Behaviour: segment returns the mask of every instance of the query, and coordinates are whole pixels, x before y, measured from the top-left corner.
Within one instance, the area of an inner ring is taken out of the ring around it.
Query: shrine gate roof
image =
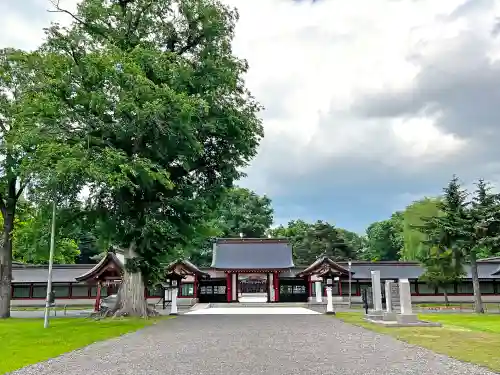
[[[218,239],[214,245],[212,263],[211,267],[216,269],[225,270],[282,270],[294,267],[292,256],[292,250],[291,246],[286,239],[269,238],[256,239],[246,238],[239,238],[235,239]]]

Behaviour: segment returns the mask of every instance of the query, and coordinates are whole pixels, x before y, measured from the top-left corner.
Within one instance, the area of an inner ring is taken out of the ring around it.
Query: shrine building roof
[[[225,239],[217,239],[214,245],[212,261],[211,267],[216,269],[225,270],[282,270],[289,269],[294,267],[292,256],[292,248],[287,239],[271,238],[261,238],[257,239],[247,238],[237,238],[235,239],[227,238]]]

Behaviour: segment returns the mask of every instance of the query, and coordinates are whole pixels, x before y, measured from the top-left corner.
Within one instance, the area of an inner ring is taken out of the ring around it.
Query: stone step
[[[206,309],[210,307],[210,304],[208,303],[196,303],[196,304],[192,306],[189,310],[192,311]]]
[[[210,308],[233,308],[250,307],[254,308],[261,307],[267,307],[265,308],[274,307],[278,308],[281,307],[306,307],[309,305],[306,303],[294,303],[280,302],[276,303],[256,302],[239,302],[237,303],[210,303]]]

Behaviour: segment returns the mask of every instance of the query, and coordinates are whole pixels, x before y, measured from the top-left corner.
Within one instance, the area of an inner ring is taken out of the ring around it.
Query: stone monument
[[[408,279],[399,279],[399,289],[400,299],[401,313],[397,314],[396,318],[397,322],[401,324],[416,323],[418,322],[418,318],[416,314],[413,313],[412,308],[411,295],[410,284]]]
[[[368,314],[368,318],[375,320],[379,320],[383,319],[382,296],[381,288],[380,273],[379,269],[374,271],[371,271],[372,291],[373,304],[373,308]]]
[[[332,288],[331,286],[327,286],[326,290],[327,294],[327,299],[326,314],[331,314],[335,315],[335,313],[333,307],[333,303]]]
[[[397,284],[393,280],[385,281],[386,310],[384,311],[383,318],[386,321],[396,321],[396,315],[400,310],[399,293],[399,289]]]
[[[386,310],[377,316],[375,309],[365,317],[366,321],[388,327],[407,327],[411,326],[432,327],[439,327],[442,325],[436,322],[420,321],[417,316],[412,310],[410,283],[408,279],[400,279],[398,283],[391,281],[385,281],[386,306]],[[372,271],[372,282],[373,289],[374,301],[378,298],[381,300],[380,294],[380,281],[378,284],[378,294],[375,290],[377,285],[374,281],[378,278],[373,273],[379,271]],[[378,305],[374,302],[375,306],[382,306]]]

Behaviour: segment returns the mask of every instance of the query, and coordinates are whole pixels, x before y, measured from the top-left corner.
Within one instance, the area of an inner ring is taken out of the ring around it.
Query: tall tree
[[[271,200],[266,196],[260,196],[251,190],[239,187],[235,187],[227,191],[224,195],[216,211],[216,219],[224,237],[239,237],[241,233],[244,237],[251,238],[261,238],[265,236],[273,222],[273,209],[271,205]]]
[[[43,50],[52,60],[46,71],[51,83],[37,93],[38,111],[48,118],[47,108],[60,116],[49,119],[58,125],[63,143],[79,145],[83,160],[62,161],[67,166],[82,170],[82,178],[92,187],[88,205],[103,221],[114,243],[126,248],[126,273],[119,293],[118,314],[145,315],[149,313],[143,293],[144,282],[153,282],[165,255],[186,244],[202,221],[204,214],[215,206],[221,194],[241,175],[240,171],[255,154],[263,130],[257,112],[261,109],[245,88],[243,76],[249,66],[232,54],[231,45],[238,13],[217,1],[207,0],[175,0],[164,2],[149,0],[133,0],[110,2],[99,0],[82,0],[75,15],[55,4],[56,10],[72,15],[74,22],[67,28],[55,24],[49,29]]]
[[[453,253],[451,249],[441,248],[438,246],[430,246],[432,247],[421,248],[418,254],[419,261],[420,261],[424,268],[424,273],[418,278],[433,287],[442,289],[446,306],[450,305],[447,291],[447,287],[452,286],[455,282],[460,280],[466,273],[461,269],[454,267]]]
[[[13,257],[15,260],[30,264],[48,264],[49,260],[50,236],[51,231],[52,213],[51,207],[47,205],[39,207],[35,207],[31,204],[30,210],[25,210],[16,220],[16,229],[13,235]],[[69,218],[61,208],[56,216],[56,231],[55,244],[54,263],[63,264],[74,264],[80,254],[75,237],[73,222],[66,222]]]
[[[311,224],[299,219],[299,220],[290,220],[286,226],[283,225],[270,229],[269,234],[273,237],[280,237],[289,238],[292,243],[300,236],[303,236],[311,226]]]
[[[332,225],[323,221],[317,221],[316,223],[309,225],[306,231],[298,234],[292,238],[292,242],[295,262],[299,265],[307,265],[313,263],[319,256],[324,255],[328,256],[333,260],[341,260],[354,259],[356,255],[355,251],[345,240],[339,231]]]
[[[418,230],[418,227],[422,225],[422,218],[428,218],[437,216],[440,214],[438,206],[439,199],[426,197],[407,206],[403,213],[403,238],[404,244],[401,253],[401,259],[409,261],[418,260],[421,252],[426,250],[424,244],[426,237],[422,232]]]
[[[79,256],[76,262],[80,264],[91,264],[96,263],[95,257],[103,251],[98,247],[96,238],[91,232],[83,231],[79,234],[78,243]]]
[[[0,250],[0,318],[8,318],[10,314],[10,305],[12,270],[12,257],[13,241],[12,236],[15,229],[16,213],[19,200],[30,179],[30,173],[22,166],[25,159],[31,158],[31,153],[35,146],[41,144],[41,140],[26,136],[23,128],[25,108],[23,104],[25,98],[30,96],[33,91],[40,76],[37,69],[40,63],[39,55],[35,53],[25,53],[21,51],[12,49],[2,49],[0,53],[0,210],[3,223]]]
[[[266,236],[273,222],[273,210],[271,204],[271,200],[265,196],[260,196],[254,192],[248,189],[239,187],[234,187],[227,190],[223,195],[215,210],[211,214],[207,216],[203,225],[199,227],[196,234],[186,247],[187,252],[192,262],[201,266],[206,266],[210,265],[212,258],[213,241],[216,237],[229,238],[227,237],[237,238],[241,234],[247,238],[262,238]]]
[[[392,215],[391,219],[372,223],[367,229],[367,250],[363,253],[363,257],[368,260],[375,261],[388,260],[398,260],[400,256],[400,252],[403,246],[401,213],[397,212]]]
[[[426,268],[426,273],[435,275],[434,279],[438,279],[438,276],[444,279],[437,282],[443,282],[448,278],[452,279],[463,274],[464,252],[464,247],[468,242],[470,238],[470,233],[468,229],[470,225],[470,216],[468,212],[468,194],[462,187],[457,176],[453,176],[447,187],[443,189],[443,195],[436,205],[441,215],[421,217],[422,225],[416,226],[423,234],[425,237],[424,245],[429,249],[427,254],[423,254],[426,258],[423,263]]]
[[[342,228],[337,228],[340,235],[344,240],[349,247],[353,250],[353,259],[361,259],[363,255],[367,248],[367,238],[356,233]]]
[[[479,254],[484,253],[485,249],[489,250],[498,245],[498,240],[500,233],[500,229],[498,225],[500,217],[499,213],[500,209],[499,199],[499,195],[491,192],[492,188],[490,184],[481,179],[476,183],[476,187],[469,212],[471,216],[471,224],[468,228],[470,233],[468,240],[464,244],[464,251],[470,263],[476,312],[480,313],[484,313],[478,273],[477,259]],[[491,251],[486,252],[491,253]]]

